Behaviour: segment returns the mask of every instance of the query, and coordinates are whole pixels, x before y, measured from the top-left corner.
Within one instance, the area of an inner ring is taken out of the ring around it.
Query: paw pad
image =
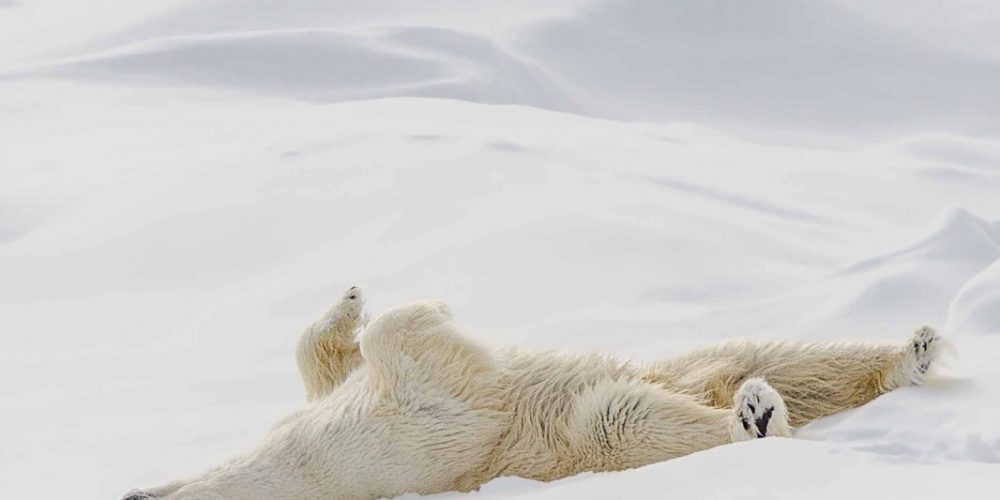
[[[734,398],[734,408],[739,428],[733,427],[734,440],[742,440],[760,438],[773,435],[786,436],[790,434],[787,424],[787,410],[781,397],[764,379],[754,378],[746,381],[740,388]]]
[[[909,365],[913,371],[912,383],[917,384],[922,383],[922,377],[926,374],[937,355],[940,344],[940,335],[932,328],[925,326],[917,330],[913,335],[910,341],[911,359]]]

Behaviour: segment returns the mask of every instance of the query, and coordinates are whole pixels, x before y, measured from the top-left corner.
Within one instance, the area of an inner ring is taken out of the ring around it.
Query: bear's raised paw
[[[751,378],[744,382],[734,396],[734,421],[732,431],[733,441],[741,441],[772,436],[788,437],[792,434],[788,424],[788,413],[782,397],[763,378]]]

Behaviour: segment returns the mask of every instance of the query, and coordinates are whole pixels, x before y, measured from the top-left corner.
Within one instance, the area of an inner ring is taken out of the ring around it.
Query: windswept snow
[[[373,312],[418,298],[434,296],[450,302],[470,334],[488,343],[603,352],[645,361],[731,338],[901,341],[925,321],[942,328],[957,353],[924,387],[899,390],[862,408],[805,426],[793,440],[772,439],[729,446],[633,471],[575,477],[547,485],[508,477],[485,486],[477,496],[503,498],[701,497],[735,498],[925,498],[990,496],[1000,448],[1000,163],[999,65],[990,47],[920,36],[956,28],[926,28],[917,11],[894,20],[881,2],[643,2],[628,0],[569,2],[175,0],[141,8],[134,2],[0,2],[0,395],[0,496],[7,498],[115,498],[126,490],[189,475],[247,448],[304,398],[291,354],[300,331],[350,284],[367,288]]]
[[[803,2],[795,0],[771,0],[748,2],[658,2],[627,0],[603,3],[578,14],[533,25],[517,43],[524,53],[582,87],[608,116],[641,120],[677,119],[728,124],[751,124],[757,129],[816,127],[866,135],[940,127],[968,132],[970,126],[997,133],[993,117],[998,110],[991,83],[1000,80],[1000,64],[945,55],[921,41],[888,32],[872,22],[830,2]]]
[[[42,6],[15,8],[1,40],[27,45],[0,78],[44,77],[137,80],[152,84],[220,87],[294,99],[324,102],[395,96],[445,97],[494,104],[517,104],[623,120],[709,123],[746,137],[829,143],[887,141],[904,135],[939,131],[996,136],[1000,131],[1000,110],[994,88],[1000,77],[1000,59],[990,47],[956,52],[956,35],[946,39],[922,37],[917,16],[888,16],[883,9],[840,0],[764,0],[752,2],[616,0],[473,2],[455,0],[346,2],[333,6],[321,1],[236,0],[168,1],[144,12],[117,0],[102,0],[95,7],[120,23],[97,19],[85,37],[69,21],[89,14],[69,8],[64,23]],[[975,0],[960,0],[951,11],[966,5],[984,15],[967,23],[987,32],[997,9]],[[36,39],[52,29],[68,29],[74,36],[61,43]],[[32,53],[49,46],[42,56],[26,60],[23,53]]]
[[[487,38],[464,32],[425,27],[404,27],[357,31],[307,30],[271,31],[182,36],[135,43],[117,49],[15,73],[16,77],[57,76],[104,80],[121,79],[150,83],[203,85],[289,97],[314,102],[342,101],[404,95],[457,98],[476,102],[524,104],[558,110],[570,108],[568,94],[538,68],[502,50]]]

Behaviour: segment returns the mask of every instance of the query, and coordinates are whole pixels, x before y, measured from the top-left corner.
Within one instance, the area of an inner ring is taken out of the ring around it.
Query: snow
[[[549,484],[504,477],[472,496],[504,498],[605,498],[622,496],[837,498],[988,497],[1000,450],[1000,160],[997,37],[971,37],[1000,22],[990,3],[961,1],[983,15],[968,20],[950,6],[938,26],[928,22],[940,9],[927,1],[897,17],[899,2],[643,2],[627,0],[486,2],[170,1],[148,6],[122,1],[0,1],[0,471],[3,498],[108,498],[197,472],[255,444],[270,425],[303,401],[291,351],[302,328],[353,283],[365,287],[373,312],[426,296],[450,302],[470,334],[487,343],[605,352],[646,361],[730,338],[901,341],[925,321],[942,328],[958,355],[923,387],[902,389],[861,408],[807,425],[796,436],[728,446],[632,471],[584,475]]]

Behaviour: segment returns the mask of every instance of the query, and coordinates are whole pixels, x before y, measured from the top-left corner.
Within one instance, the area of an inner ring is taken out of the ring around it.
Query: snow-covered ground
[[[508,477],[486,485],[477,496],[490,498],[642,498],[993,498],[1000,467],[1000,163],[1000,6],[988,0],[928,1],[472,1],[166,0],[161,2],[0,0],[0,497],[105,499],[202,470],[256,443],[270,425],[304,399],[291,353],[301,329],[353,283],[366,287],[373,312],[429,295],[449,301],[470,333],[486,342],[607,352],[644,361],[733,337],[902,340],[925,321],[941,328],[959,355],[924,387],[902,389],[861,408],[805,426],[794,439],[771,439],[732,445],[632,471],[575,477],[547,485]]]

